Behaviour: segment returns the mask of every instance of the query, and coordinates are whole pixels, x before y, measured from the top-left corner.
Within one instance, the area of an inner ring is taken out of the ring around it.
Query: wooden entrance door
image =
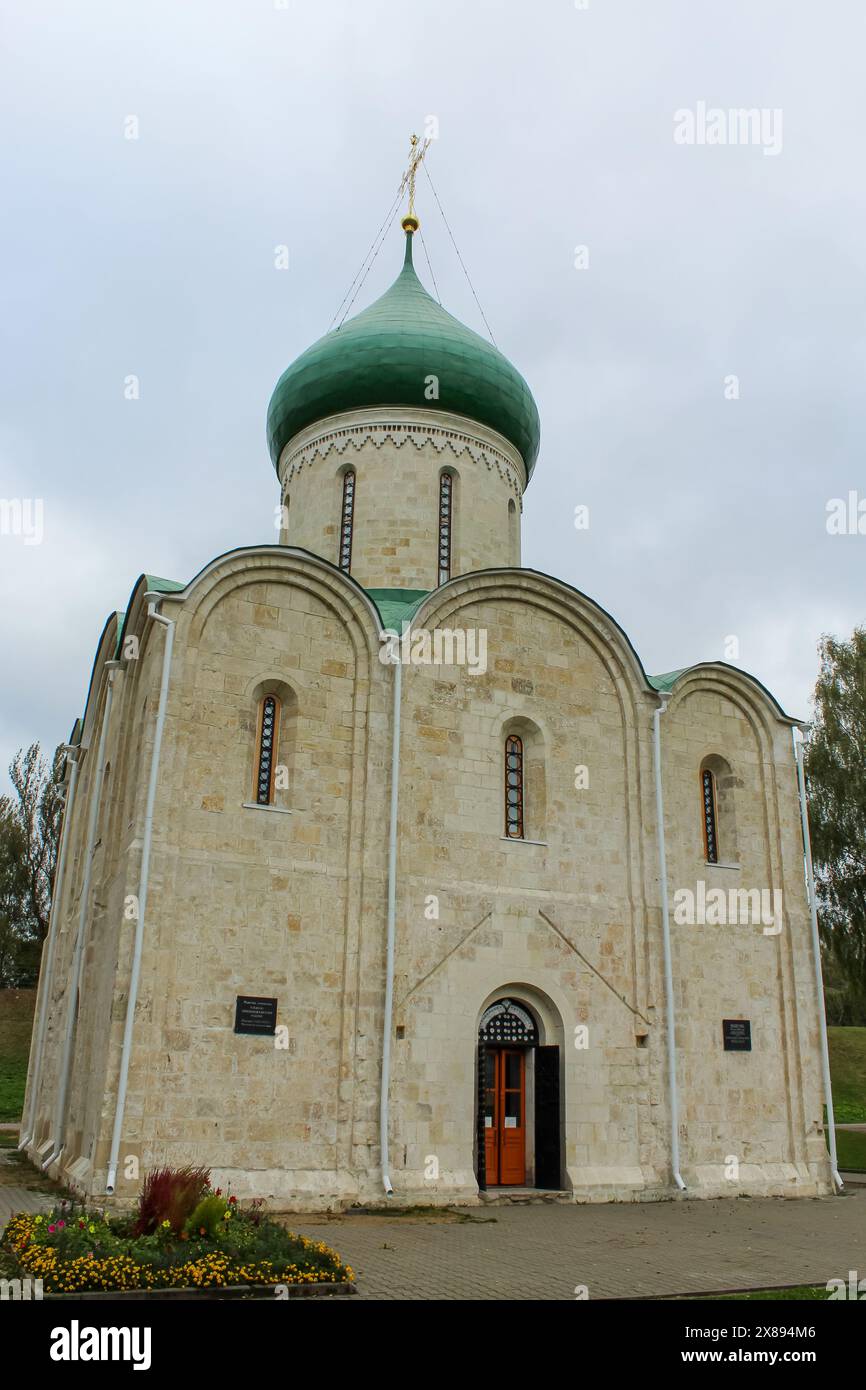
[[[486,1166],[487,1185],[523,1186],[525,1182],[525,1049],[489,1048],[485,1057],[485,1100],[484,1111]]]

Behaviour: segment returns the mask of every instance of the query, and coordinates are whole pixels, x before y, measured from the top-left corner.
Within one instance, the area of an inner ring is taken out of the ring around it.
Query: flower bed
[[[143,1204],[136,1216],[110,1217],[65,1203],[49,1214],[20,1213],[8,1221],[1,1245],[14,1258],[23,1276],[42,1280],[45,1293],[70,1293],[266,1285],[349,1284],[355,1275],[327,1245],[290,1233],[263,1215],[254,1205],[244,1209],[235,1200],[205,1186],[189,1215],[176,1205],[171,1216],[142,1216]]]

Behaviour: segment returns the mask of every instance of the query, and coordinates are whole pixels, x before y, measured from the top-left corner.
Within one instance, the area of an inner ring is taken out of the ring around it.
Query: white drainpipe
[[[380,1103],[380,1144],[383,1187],[387,1196],[394,1195],[389,1173],[389,1093],[392,1027],[396,920],[396,888],[399,774],[401,714],[402,664],[402,648],[399,644],[394,672],[390,804],[388,863],[386,978],[383,1031],[383,1046]]]
[[[70,774],[66,792],[59,853],[53,888],[50,920],[40,978],[41,994],[35,1040],[34,1062],[28,1089],[26,1113],[18,1146],[19,1150],[25,1149],[32,1138],[44,1049],[49,1003],[53,985],[53,966],[56,943],[62,917],[62,903],[67,853],[78,775],[78,745],[64,745],[64,751],[70,760]]]
[[[660,695],[660,704],[653,717],[655,789],[661,895],[666,1021],[672,1173],[678,1189],[685,1191],[686,1185],[680,1171],[678,1123],[678,1099],[676,1057],[674,995],[671,956],[670,929],[662,785],[660,719],[666,707],[668,696]]]
[[[827,1110],[829,1148],[833,1181],[841,1191],[844,1185],[838,1170],[834,1114],[820,944],[807,800],[802,755],[802,740],[797,729],[792,729],[798,784],[811,924],[812,951],[818,1004],[822,1070],[825,1102]]]
[[[138,897],[138,917],[136,923],[133,957],[123,1038],[118,1088],[106,1190],[109,1195],[114,1194],[127,1090],[135,1012],[140,975],[147,899],[154,813],[160,752],[166,713],[175,623],[158,612],[156,606],[161,596],[157,594],[146,594],[149,616],[166,628],[159,699],[146,800]]]
[[[120,664],[112,661],[106,663],[108,678],[105,706],[94,767],[89,808],[84,863],[84,877],[81,890],[79,917],[68,983],[68,999],[54,1123],[54,1138],[51,1152],[40,1167],[46,1171],[62,1154],[65,1140],[66,1112],[73,1051],[73,1043],[81,978],[96,836],[104,771],[105,750],[113,700],[115,674]]]

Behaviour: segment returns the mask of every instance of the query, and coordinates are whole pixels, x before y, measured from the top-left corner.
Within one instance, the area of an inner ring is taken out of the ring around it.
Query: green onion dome
[[[412,264],[412,230],[407,230],[403,270],[389,289],[368,308],[313,344],[283,373],[271,397],[267,425],[269,450],[275,467],[286,443],[303,429],[326,417],[361,408],[412,406],[464,416],[499,432],[519,451],[530,477],[539,450],[540,424],[536,405],[525,379],[497,348],[453,317],[423,288]],[[428,399],[430,376],[438,378],[438,399]]]

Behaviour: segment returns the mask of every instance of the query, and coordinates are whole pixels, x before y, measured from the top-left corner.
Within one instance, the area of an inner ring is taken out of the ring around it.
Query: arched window
[[[703,834],[706,862],[713,864],[719,863],[719,846],[718,841],[716,780],[714,772],[706,766],[700,773],[702,800]]]
[[[438,584],[442,585],[451,578],[451,561],[453,526],[454,488],[454,474],[444,471],[440,477],[438,536]]]
[[[273,805],[274,773],[278,744],[280,712],[280,702],[274,694],[268,694],[260,701],[257,741],[255,800],[260,805]]]
[[[707,863],[736,866],[739,862],[736,804],[736,791],[741,785],[730,764],[722,757],[715,753],[703,758],[700,768],[700,783],[703,844]]]
[[[522,839],[524,835],[524,771],[523,740],[514,734],[505,739],[505,833],[507,837]]]
[[[350,572],[351,562],[356,476],[354,470],[348,469],[343,476],[343,487],[339,552],[339,569],[346,573]]]

